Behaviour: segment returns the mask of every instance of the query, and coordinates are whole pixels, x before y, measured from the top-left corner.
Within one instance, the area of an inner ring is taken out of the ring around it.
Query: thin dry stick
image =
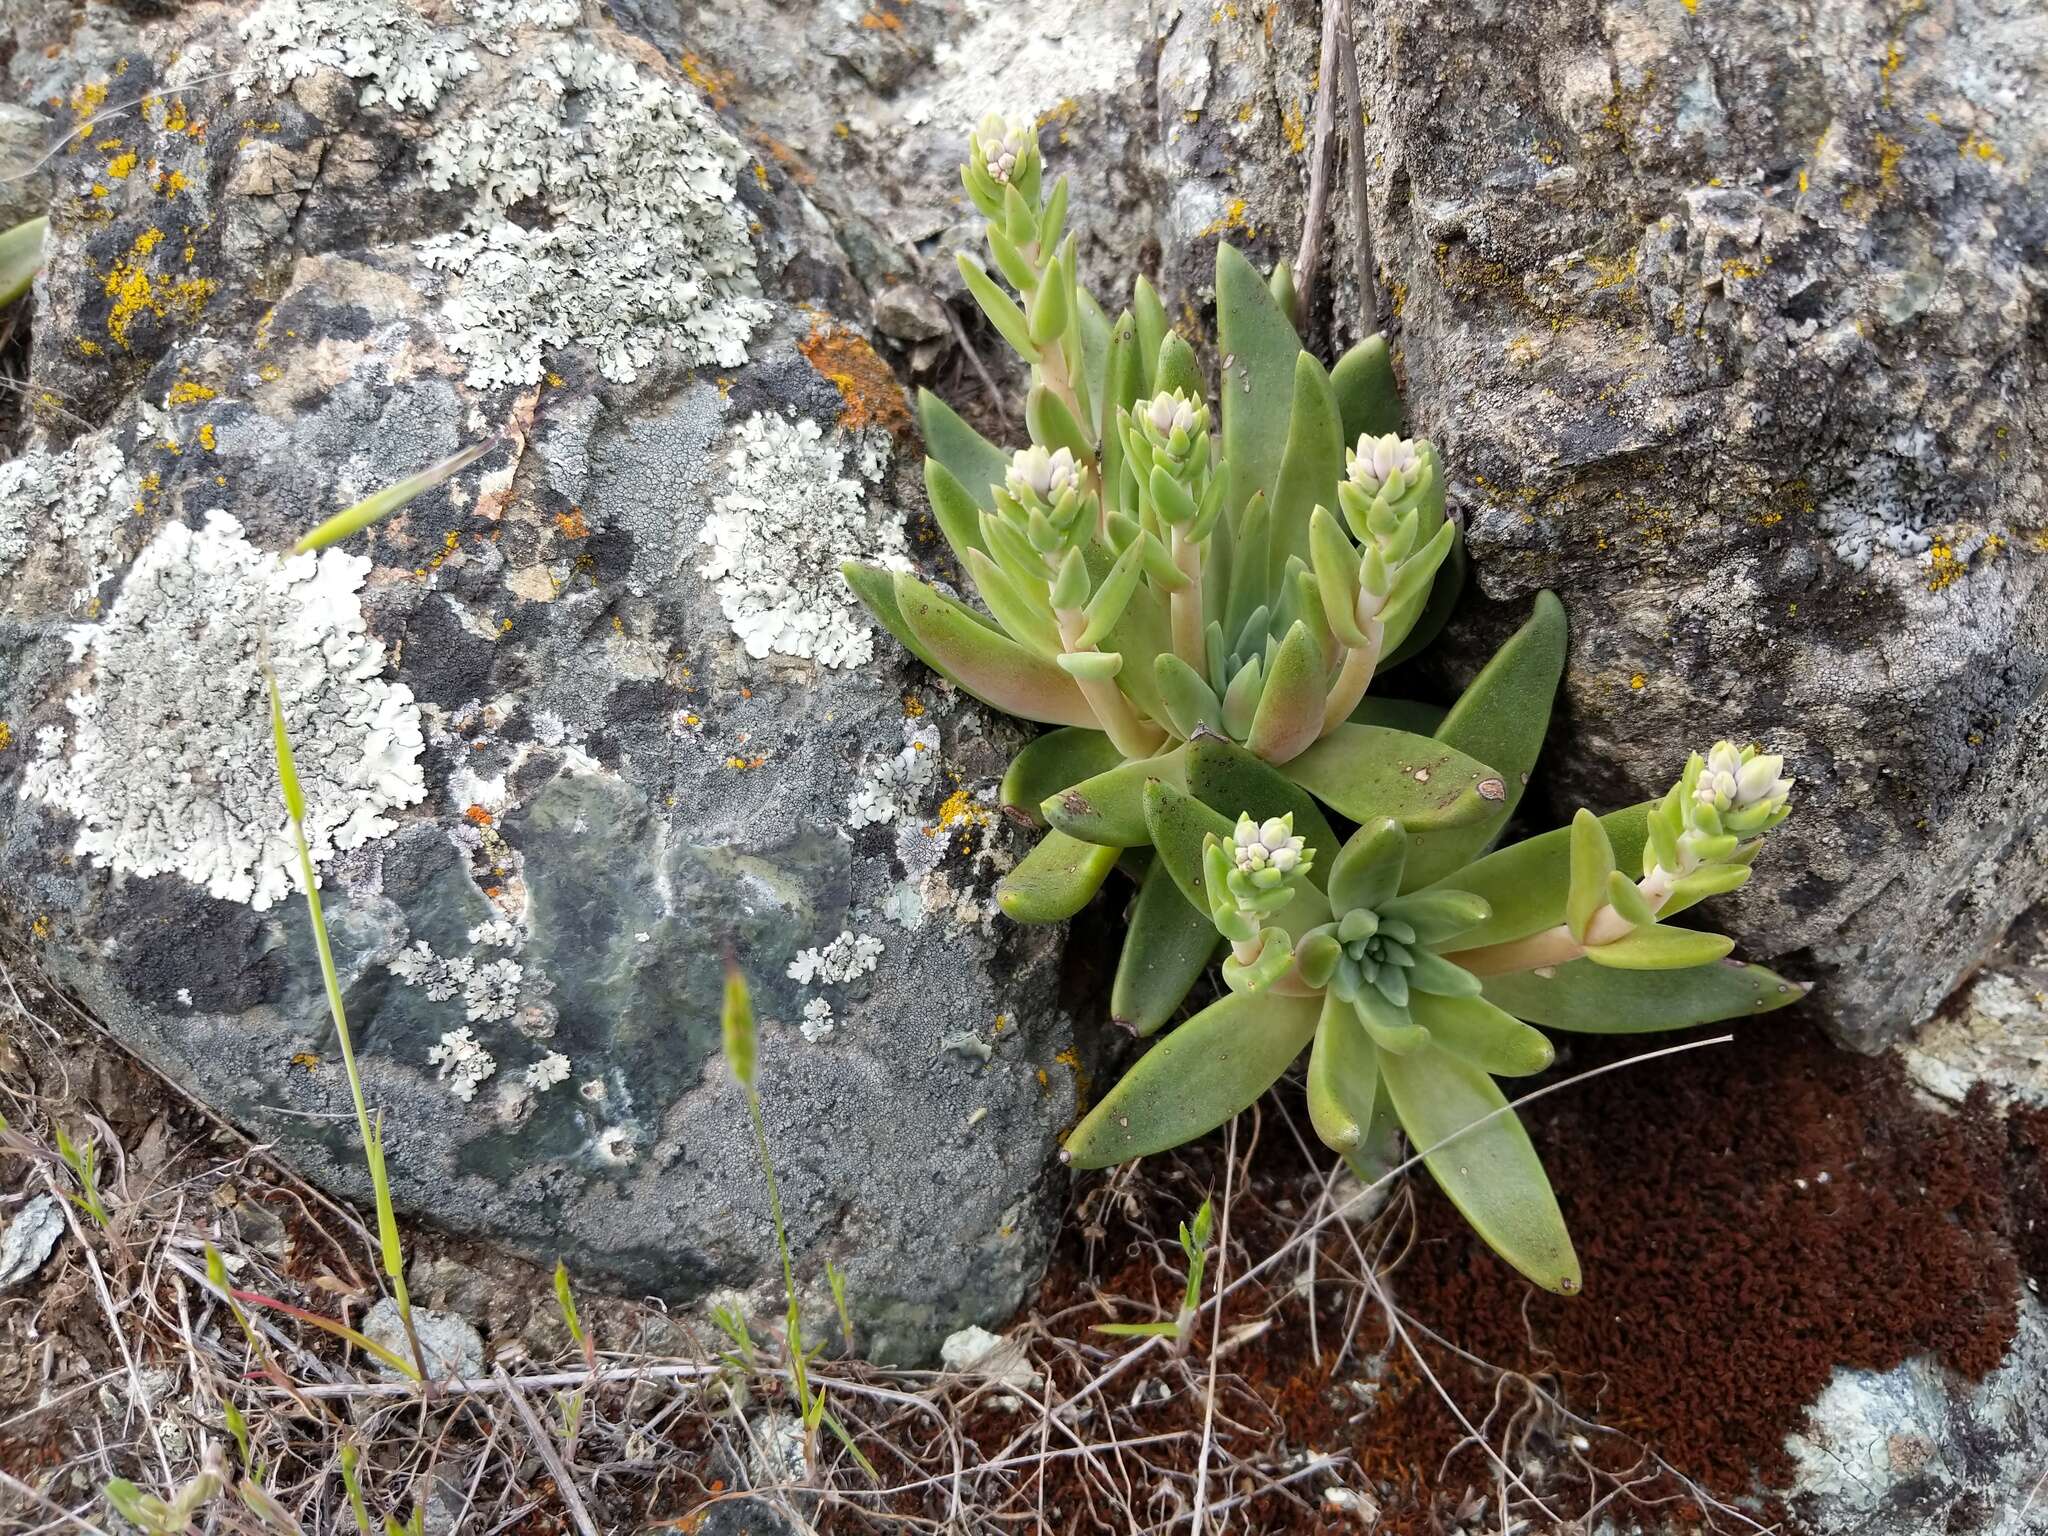
[[[1360,327],[1366,335],[1379,330],[1375,272],[1359,72],[1349,0],[1339,0],[1334,8],[1344,16],[1339,42],[1339,67],[1345,98],[1347,159],[1355,229],[1354,259],[1360,298]]]
[[[1335,158],[1336,77],[1338,72],[1339,22],[1349,0],[1324,0],[1315,121],[1313,128],[1310,185],[1299,250],[1294,269],[1298,325],[1305,327],[1313,310],[1317,277],[1320,268],[1331,176]]]
[[[0,1484],[56,1515],[59,1519],[95,1536],[108,1536],[105,1531],[80,1515],[54,1502],[45,1495],[0,1467]]]
[[[1207,1494],[1208,1463],[1213,1443],[1217,1379],[1219,1366],[1223,1309],[1218,1307],[1213,1318],[1202,1435],[1198,1451],[1195,1494],[1190,1519],[1190,1530],[1199,1533]],[[1227,1139],[1224,1196],[1217,1245],[1217,1287],[1222,1286],[1228,1261],[1230,1226],[1237,1152],[1238,1116],[1230,1119]]]
[[[494,1368],[494,1374],[532,1438],[536,1450],[552,1476],[564,1504],[582,1536],[598,1536],[597,1529],[567,1468],[562,1461],[551,1434],[537,1417],[521,1392],[515,1389],[503,1365]]]

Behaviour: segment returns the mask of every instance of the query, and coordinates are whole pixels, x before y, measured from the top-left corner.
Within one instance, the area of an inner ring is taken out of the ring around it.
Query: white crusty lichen
[[[765,320],[746,213],[736,197],[734,173],[742,158],[737,144],[688,88],[648,72],[619,54],[578,38],[553,38],[520,59],[517,75],[495,102],[444,122],[421,150],[429,181],[436,189],[463,188],[475,197],[463,230],[419,241],[422,259],[462,280],[445,307],[456,328],[449,345],[469,359],[469,382],[483,386],[538,382],[545,348],[577,345],[590,347],[605,378],[630,382],[667,347],[685,364],[738,365],[752,329]],[[516,205],[538,206],[545,217],[510,215]]]
[[[774,654],[812,659],[827,667],[861,666],[873,657],[874,631],[840,573],[841,562],[852,559],[893,569],[908,569],[907,547],[899,520],[868,488],[882,477],[889,451],[887,435],[873,431],[853,436],[836,427],[828,434],[809,418],[758,412],[737,425],[730,440],[728,488],[716,498],[698,538],[712,551],[698,571],[715,582],[723,613],[751,657]]]
[[[551,1051],[527,1067],[524,1077],[525,1086],[535,1092],[545,1092],[566,1080],[570,1074],[570,1060],[564,1053]]]
[[[326,67],[363,82],[359,97],[361,105],[433,108],[447,85],[478,69],[480,62],[460,35],[438,30],[402,0],[267,0],[241,23],[240,32],[245,44],[243,66],[276,92]]]
[[[790,963],[786,973],[789,978],[801,984],[848,982],[875,970],[884,951],[881,939],[844,930],[826,946],[803,949]]]
[[[903,747],[891,758],[866,762],[848,798],[847,825],[855,828],[888,822],[915,814],[925,792],[938,775],[940,738],[938,728],[923,717],[906,716],[902,722]]]
[[[70,754],[39,759],[26,772],[22,792],[79,819],[75,851],[98,864],[141,876],[176,872],[216,897],[265,909],[290,891],[297,876],[296,847],[278,788],[260,655],[267,641],[306,797],[305,833],[315,864],[392,830],[391,812],[424,797],[421,715],[407,686],[384,681],[385,648],[368,634],[357,594],[371,561],[339,550],[283,558],[250,544],[235,519],[216,508],[198,530],[167,523],[136,559],[104,620],[71,630],[74,658],[91,663],[90,681],[66,701],[74,722]]]
[[[834,1031],[833,1010],[829,1001],[819,996],[805,1002],[800,1031],[807,1042],[818,1043],[829,1037]]]
[[[74,595],[74,606],[85,609],[115,572],[119,535],[141,491],[118,448],[106,437],[82,438],[58,454],[32,447],[0,464],[0,578],[9,575],[35,544],[59,545],[75,553],[85,567],[85,581]]]
[[[470,1028],[465,1027],[443,1033],[438,1044],[428,1050],[428,1064],[437,1066],[437,1077],[448,1082],[451,1091],[456,1098],[466,1103],[472,1101],[477,1088],[496,1072],[496,1061],[477,1040]]]
[[[472,1022],[498,1021],[509,1017],[517,1010],[523,968],[519,963],[508,959],[499,959],[472,966],[464,985],[464,1000],[466,1015]]]

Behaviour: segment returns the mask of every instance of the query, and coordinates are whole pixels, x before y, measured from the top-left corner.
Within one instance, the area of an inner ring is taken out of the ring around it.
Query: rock
[[[1935,1363],[1918,1358],[1888,1372],[1839,1371],[1812,1408],[1809,1428],[1786,1442],[1799,1474],[1787,1500],[1811,1529],[1847,1536],[1935,1536],[1961,1528],[2008,1536],[2048,1531],[2039,1458],[2039,1427],[2048,1412],[2048,1315],[2035,1297],[2021,1299],[2018,1332],[2006,1362],[1976,1385],[1960,1383]]]
[[[1461,625],[1468,668],[1546,585],[1560,591],[1575,619],[1564,716],[1544,769],[1550,807],[1621,803],[1662,791],[1691,747],[1722,735],[1773,743],[1801,780],[1797,815],[1775,837],[1754,885],[1715,912],[1751,955],[1820,985],[1813,999],[1843,1041],[1872,1049],[1928,1017],[2019,912],[2047,892],[2048,564],[2043,561],[2042,231],[2048,228],[2048,116],[2027,105],[2048,88],[2048,41],[2027,8],[1980,0],[1901,19],[1877,4],[1833,6],[1812,30],[1743,6],[1565,3],[1539,31],[1498,25],[1492,11],[1396,0],[1360,36],[1375,235],[1414,423],[1442,446],[1489,620]]]
[[[1013,1391],[1037,1392],[1043,1384],[1043,1377],[1032,1368],[1021,1343],[992,1333],[977,1326],[971,1326],[947,1336],[940,1347],[940,1360],[945,1367]]]
[[[65,1221],[57,1196],[43,1193],[32,1198],[13,1216],[0,1236],[0,1294],[20,1286],[36,1274],[52,1255],[65,1230]]]
[[[481,1378],[485,1368],[484,1346],[476,1328],[462,1315],[415,1306],[410,1314],[430,1380],[456,1379],[472,1382]],[[402,1359],[413,1359],[412,1346],[395,1299],[381,1296],[365,1316],[360,1329],[367,1338]],[[379,1364],[386,1375],[398,1375],[391,1367]]]
[[[0,922],[127,1044],[335,1191],[369,1195],[271,764],[258,658],[267,644],[293,732],[342,986],[402,1210],[570,1268],[578,1285],[683,1301],[729,1286],[781,1314],[779,1263],[743,1103],[718,1054],[722,957],[729,945],[752,979],[763,1032],[761,1090],[802,1285],[818,1302],[828,1256],[845,1271],[861,1349],[884,1358],[926,1357],[954,1327],[1005,1317],[1040,1271],[1065,1184],[1051,1157],[1093,1053],[1060,996],[1061,934],[999,921],[990,892],[1021,846],[991,802],[1020,730],[959,698],[875,631],[838,578],[842,556],[908,563],[933,546],[899,387],[857,327],[869,300],[795,176],[744,151],[684,73],[612,26],[573,29],[549,0],[418,10],[398,0],[271,1],[116,28],[102,11],[64,47],[11,58],[12,90],[90,128],[88,150],[61,156],[32,355],[35,435],[0,480]],[[508,437],[475,467],[344,549],[283,561],[279,553],[323,515],[498,430]],[[962,1029],[993,1042],[986,1064],[938,1051]],[[150,100],[112,128],[108,80]]]
[[[906,283],[899,283],[883,287],[876,295],[872,304],[875,329],[897,340],[909,342],[929,341],[946,335],[950,329],[944,308],[938,299],[925,290]]]

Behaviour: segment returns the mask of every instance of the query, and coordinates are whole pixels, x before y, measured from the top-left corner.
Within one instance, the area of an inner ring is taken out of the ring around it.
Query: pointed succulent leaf
[[[1468,826],[1419,836],[1410,849],[1410,888],[1431,884],[1469,863],[1493,841],[1517,807],[1543,745],[1567,653],[1568,632],[1565,610],[1553,593],[1539,591],[1530,619],[1498,649],[1434,732],[1437,739],[1496,768],[1505,794],[1483,818]]]
[[[1526,971],[1484,978],[1484,996],[1516,1017],[1547,1027],[1582,1033],[1619,1034],[1673,1030],[1765,1013],[1798,1001],[1807,989],[1763,967],[1731,959],[1679,970],[1624,970],[1602,967],[1585,958],[1542,971]]]
[[[1550,1067],[1556,1051],[1544,1035],[1480,996],[1450,996],[1426,993],[1417,995],[1410,1004],[1412,1016],[1429,1030],[1434,1045],[1494,1075],[1514,1077],[1533,1075]]]
[[[1085,433],[1061,399],[1041,383],[1028,391],[1026,410],[1027,426],[1033,441],[1051,449],[1065,447],[1071,452],[1077,464],[1086,465],[1094,459],[1095,446],[1091,437]]]
[[[1299,338],[1252,264],[1232,246],[1220,243],[1217,250],[1216,291],[1223,458],[1232,467],[1231,508],[1240,509],[1259,491],[1271,496],[1278,482],[1294,393],[1296,360],[1303,353]]]
[[[1049,824],[1081,840],[1117,847],[1140,847],[1151,842],[1144,815],[1144,794],[1147,781],[1155,780],[1185,788],[1184,746],[1152,759],[1123,762],[1107,771],[1067,787],[1047,798],[1039,809]]]
[[[1381,818],[1363,824],[1345,843],[1328,868],[1328,892],[1333,906],[1340,914],[1359,909],[1376,910],[1397,893],[1403,877],[1407,840],[1398,820]]]
[[[1461,936],[1487,919],[1491,911],[1485,900],[1469,893],[1452,890],[1413,893],[1378,905],[1383,916],[1408,924],[1420,944],[1435,946],[1448,939]],[[1409,862],[1413,860],[1414,837],[1407,839]]]
[[[1002,274],[1020,293],[1030,294],[1038,282],[1038,275],[1014,241],[999,223],[992,221],[985,225],[984,231],[991,255]]]
[[[1062,268],[1069,287],[1069,302],[1076,316],[1081,367],[1074,385],[1081,420],[1101,432],[1106,424],[1095,403],[1102,400],[1106,385],[1111,326],[1110,318],[1078,279],[1077,236],[1069,234],[1063,244]]]
[[[1344,722],[1286,765],[1287,775],[1341,815],[1360,822],[1392,816],[1411,832],[1462,826],[1485,817],[1504,789],[1493,769],[1444,743],[1388,728]]]
[[[1310,521],[1310,555],[1321,606],[1331,630],[1346,647],[1364,648],[1368,641],[1357,623],[1358,559],[1355,548],[1326,507],[1314,507]]]
[[[1270,674],[1265,678],[1246,741],[1249,750],[1267,762],[1283,765],[1296,757],[1317,739],[1321,732],[1325,700],[1325,672],[1322,650],[1305,623],[1298,621],[1292,625],[1278,648]]]
[[[1141,1038],[1151,1035],[1173,1017],[1203,974],[1220,941],[1206,914],[1195,910],[1182,895],[1164,861],[1156,859],[1139,884],[1113,984],[1110,1005],[1113,1022]]]
[[[1118,685],[1143,717],[1154,722],[1166,719],[1166,711],[1158,687],[1155,667],[1142,664],[1142,658],[1156,656],[1172,651],[1170,616],[1165,596],[1141,584],[1103,643],[1135,659],[1119,676]]]
[[[980,700],[1005,713],[1049,724],[1096,727],[1098,722],[1076,683],[1060,668],[985,624],[971,611],[905,573],[896,573],[893,585],[896,606],[912,633],[940,662],[943,671]]]
[[[1156,779],[1145,784],[1143,805],[1147,829],[1158,863],[1165,866],[1189,904],[1207,918],[1211,908],[1204,862],[1205,839],[1212,836],[1228,841],[1235,834],[1232,820],[1181,789]]]
[[[1424,545],[1403,558],[1391,582],[1381,617],[1391,645],[1398,646],[1418,619],[1431,594],[1434,576],[1458,541],[1458,530],[1454,524],[1446,522],[1439,526]]]
[[[1060,653],[1054,658],[1059,668],[1078,681],[1090,683],[1109,683],[1115,680],[1122,670],[1123,658],[1119,652],[1083,651]]]
[[[963,561],[970,550],[986,551],[980,525],[981,507],[955,474],[936,458],[927,456],[924,463],[925,483],[936,521],[955,556]]]
[[[1003,879],[996,890],[998,905],[1014,921],[1030,924],[1062,921],[1075,915],[1091,900],[1117,862],[1118,849],[1078,841],[1055,829],[1047,832],[1026,856]]]
[[[1255,654],[1244,661],[1225,689],[1222,704],[1224,726],[1227,736],[1240,740],[1249,734],[1262,686],[1262,658]]]
[[[1226,955],[1220,970],[1225,985],[1233,992],[1250,993],[1265,990],[1291,969],[1293,960],[1290,941],[1283,929],[1268,927],[1259,932],[1260,947],[1257,957],[1249,964],[1238,961],[1234,955]]]
[[[1011,457],[989,441],[928,389],[919,389],[917,403],[919,422],[929,453],[950,471],[983,511],[994,511],[995,505],[992,488],[1005,482]]]
[[[1362,987],[1355,1001],[1356,1014],[1366,1033],[1380,1050],[1395,1055],[1406,1055],[1424,1048],[1428,1045],[1428,1032],[1414,1020],[1404,998],[1398,1003],[1386,995],[1388,989],[1376,983]],[[1383,976],[1399,976],[1399,968],[1381,972]]]
[[[849,587],[883,626],[908,650],[934,671],[957,685],[959,681],[939,660],[937,656],[913,630],[897,605],[895,583],[897,573],[855,561],[846,561],[841,564],[841,572]]]
[[[1714,896],[1729,893],[1745,885],[1753,872],[1746,864],[1725,863],[1705,866],[1677,881],[1659,912],[1660,918],[1668,918]]]
[[[1032,592],[978,548],[965,550],[962,562],[979,596],[1000,625],[1016,641],[1042,656],[1052,657],[1061,650],[1061,639],[1042,584]]]
[[[1321,808],[1296,783],[1252,753],[1228,741],[1207,737],[1188,744],[1186,789],[1198,799],[1228,817],[1246,813],[1262,822],[1270,818],[1291,816],[1294,833],[1304,838],[1315,856],[1310,879],[1320,888],[1331,860],[1337,856],[1340,842]]]
[[[984,269],[964,251],[957,256],[956,264],[969,291],[988,320],[1025,362],[1036,366],[1041,360],[1041,355],[1032,337],[1031,326],[1022,310],[988,275]]]
[[[1353,723],[1394,729],[1425,737],[1433,735],[1446,717],[1446,712],[1438,706],[1418,701],[1367,695],[1349,717]]]
[[[1142,578],[1144,547],[1140,539],[1123,552],[1086,605],[1087,621],[1079,637],[1079,644],[1084,647],[1099,644],[1112,630],[1122,617]]]
[[[1553,1192],[1524,1127],[1487,1071],[1433,1046],[1406,1058],[1381,1058],[1381,1070],[1400,1120],[1439,1184],[1486,1244],[1523,1275],[1545,1289],[1572,1295],[1581,1289],[1580,1268]]]
[[[1608,875],[1606,901],[1620,916],[1634,926],[1640,928],[1653,926],[1658,920],[1658,915],[1650,906],[1635,883],[1618,869]]]
[[[1155,368],[1152,394],[1177,391],[1194,400],[1206,399],[1206,387],[1195,352],[1187,340],[1176,332],[1169,331],[1161,341]]]
[[[1353,443],[1362,435],[1380,436],[1400,432],[1403,416],[1402,403],[1387,340],[1377,332],[1350,348],[1331,370],[1331,383],[1341,411],[1343,442]]]
[[[1137,330],[1137,352],[1142,366],[1141,391],[1145,397],[1169,386],[1158,383],[1155,370],[1162,355],[1162,344],[1170,333],[1163,304],[1156,290],[1148,280],[1141,276],[1134,283],[1132,311]],[[1190,398],[1206,398],[1206,392],[1197,382],[1198,391]]]
[[[1280,1077],[1313,1036],[1321,999],[1268,992],[1235,994],[1201,1011],[1155,1044],[1077,1126],[1065,1143],[1066,1158],[1077,1168],[1104,1167],[1183,1144],[1217,1127],[1251,1104]]]
[[[1233,549],[1245,552],[1245,558],[1233,558],[1230,570],[1227,602],[1221,619],[1226,637],[1234,638],[1243,633],[1255,614],[1265,607],[1269,596],[1264,562],[1256,552],[1267,547],[1269,527],[1268,503],[1262,491],[1254,495],[1240,513],[1233,535]]]
[[[1358,1149],[1371,1118],[1379,1073],[1377,1053],[1350,1003],[1329,994],[1324,1000],[1312,1047],[1305,1081],[1307,1102],[1312,1123],[1323,1143],[1342,1153]]]
[[[1114,745],[1102,731],[1069,727],[1046,732],[1026,744],[1013,758],[1001,782],[998,798],[1002,810],[1013,819],[1036,825],[1043,824],[1039,806],[1049,796],[1112,768],[1124,760]]]
[[[0,234],[0,308],[8,305],[28,291],[43,262],[44,243],[49,221],[47,217],[38,217],[15,225]]]
[[[1375,1057],[1376,1084],[1370,1120],[1363,1125],[1360,1146],[1344,1154],[1345,1162],[1362,1184],[1370,1188],[1380,1185],[1402,1162],[1401,1127],[1388,1090],[1384,1074],[1378,1071],[1379,1060]]]
[[[1564,923],[1570,872],[1570,828],[1558,828],[1487,854],[1428,889],[1452,889],[1478,896],[1490,905],[1490,917],[1445,949],[1454,961],[1457,950],[1510,942]],[[1631,866],[1642,855],[1648,806],[1640,805],[1611,813],[1600,819],[1618,863]]]
[[[1271,520],[1269,582],[1276,587],[1289,557],[1309,558],[1309,520],[1313,509],[1345,474],[1344,446],[1337,403],[1327,374],[1312,354],[1304,350],[1296,354],[1292,385],[1293,394],[1286,442],[1270,504]]]
[[[1436,953],[1425,949],[1415,949],[1408,970],[1408,979],[1412,993],[1417,996],[1428,994],[1443,997],[1478,996],[1481,990],[1479,978]],[[1397,920],[1382,916],[1383,931]]]
[[[1155,677],[1167,714],[1176,734],[1184,739],[1192,738],[1200,729],[1219,734],[1222,730],[1222,704],[1201,674],[1175,654],[1163,651],[1154,660]]]
[[[1453,536],[1449,550],[1432,584],[1429,595],[1403,639],[1391,648],[1381,670],[1388,670],[1418,654],[1437,639],[1446,625],[1464,588],[1468,565],[1462,529]]]
[[[1298,295],[1291,264],[1283,258],[1275,263],[1268,280],[1268,288],[1277,305],[1292,326],[1299,330]]]
[[[1196,515],[1197,504],[1187,488],[1172,476],[1163,465],[1155,465],[1149,478],[1148,487],[1152,502],[1162,519],[1169,524],[1183,524],[1191,522]]]
[[[1592,918],[1607,902],[1608,876],[1616,872],[1615,852],[1598,817],[1583,807],[1576,812],[1570,827],[1570,873],[1566,904],[1566,924],[1573,938],[1583,943]]]
[[[1636,930],[1620,940],[1588,949],[1586,957],[1598,966],[1630,971],[1670,971],[1711,964],[1732,952],[1733,940],[1719,934],[1662,925]]]
[[[1069,185],[1067,176],[1061,175],[1054,182],[1039,218],[1036,241],[1041,250],[1051,250],[1060,242],[1064,229],[1069,199]]]
[[[1071,319],[1069,278],[1063,267],[1061,258],[1056,256],[1048,265],[1031,299],[1028,320],[1029,340],[1040,348],[1058,344],[1065,335]]]

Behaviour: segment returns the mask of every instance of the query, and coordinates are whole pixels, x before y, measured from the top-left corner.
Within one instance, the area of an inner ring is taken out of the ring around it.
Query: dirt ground
[[[0,1530],[115,1529],[97,1493],[111,1475],[162,1493],[193,1474],[209,1441],[240,1464],[226,1407],[235,1403],[253,1446],[237,1476],[271,1492],[277,1517],[225,1495],[207,1507],[217,1530],[349,1530],[341,1448],[356,1448],[371,1516],[422,1509],[428,1529],[492,1531],[1039,1529],[1082,1532],[1183,1528],[1197,1497],[1232,1530],[1415,1533],[1583,1522],[1639,1505],[1678,1526],[1735,1531],[1799,1519],[1774,1496],[1791,1474],[1783,1443],[1837,1365],[1883,1368],[1928,1352],[1971,1377],[1996,1365],[2012,1335],[2020,1277],[2048,1277],[2048,1115],[1927,1108],[1893,1062],[1841,1054],[1791,1011],[1739,1028],[1736,1039],[1575,1082],[1525,1112],[1578,1242],[1588,1286],[1573,1299],[1535,1292],[1487,1254],[1425,1179],[1399,1187],[1370,1220],[1327,1219],[1345,1197],[1285,1085],[1224,1136],[1077,1185],[1066,1232],[1041,1293],[1009,1331],[1025,1361],[1021,1377],[879,1371],[822,1359],[812,1369],[875,1471],[871,1481],[831,1437],[778,1439],[792,1395],[766,1332],[751,1363],[711,1328],[652,1306],[578,1296],[595,1362],[576,1349],[543,1273],[426,1231],[407,1232],[415,1304],[461,1311],[479,1326],[503,1389],[418,1398],[322,1331],[262,1302],[270,1371],[205,1284],[205,1243],[225,1254],[236,1290],[358,1324],[376,1294],[374,1251],[362,1226],[202,1113],[13,965],[0,982],[0,1109],[12,1126],[0,1167],[0,1220],[73,1178],[49,1151],[56,1124],[100,1147],[110,1230],[75,1211],[50,1260],[0,1299]],[[1228,1288],[1185,1349],[1097,1335],[1095,1324],[1172,1316],[1185,1267],[1172,1232],[1209,1195],[1228,1216],[1227,1246],[1207,1292]],[[1639,1037],[1573,1042],[1548,1082],[1677,1042]],[[772,1504],[735,1497],[773,1483]]]

